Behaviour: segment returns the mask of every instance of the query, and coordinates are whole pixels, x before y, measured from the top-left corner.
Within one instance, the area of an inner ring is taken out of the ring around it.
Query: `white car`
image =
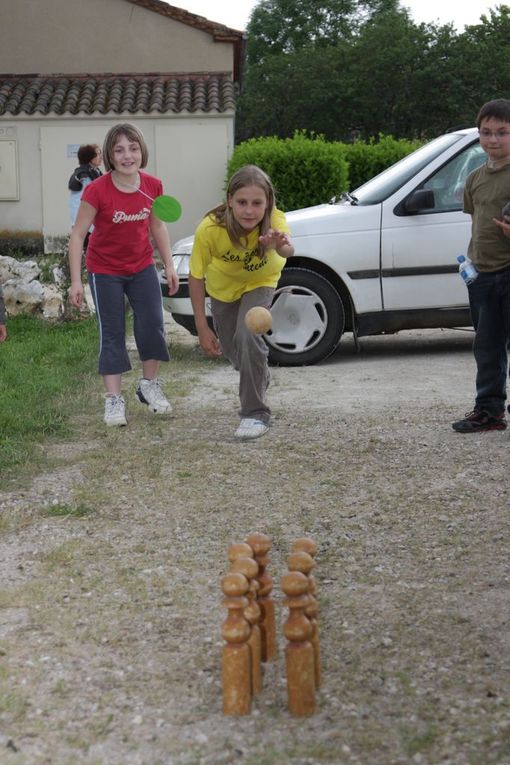
[[[324,204],[287,213],[296,255],[287,261],[276,290],[272,306],[273,328],[265,337],[271,363],[281,365],[307,365],[322,361],[334,351],[345,332],[353,332],[357,337],[417,328],[462,327],[471,325],[466,287],[458,273],[457,255],[466,253],[470,232],[470,217],[462,212],[463,189],[467,175],[485,161],[486,156],[479,144],[477,130],[473,128],[449,132],[424,145],[354,191]],[[178,294],[170,298],[164,281],[162,286],[165,308],[171,312],[175,321],[195,333],[193,315],[188,288],[188,269],[193,237],[178,241],[174,247],[174,260],[181,282]]]

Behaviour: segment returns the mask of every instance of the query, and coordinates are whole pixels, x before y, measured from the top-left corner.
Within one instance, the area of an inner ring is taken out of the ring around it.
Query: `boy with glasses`
[[[472,216],[472,230],[468,253],[478,272],[478,276],[468,287],[471,314],[475,332],[473,351],[477,367],[475,408],[462,419],[451,424],[454,430],[461,433],[470,433],[492,430],[504,430],[506,426],[505,411],[508,364],[507,347],[510,340],[510,217],[502,216],[502,209],[510,200],[510,99],[495,99],[483,105],[476,119],[481,145],[487,155],[487,162],[468,176],[464,192],[464,211]]]

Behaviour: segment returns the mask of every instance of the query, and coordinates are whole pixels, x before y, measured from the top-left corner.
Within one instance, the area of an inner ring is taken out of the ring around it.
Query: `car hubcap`
[[[328,319],[325,305],[321,299],[312,291],[303,287],[289,286],[276,290],[271,310],[273,321],[273,329],[264,337],[271,347],[286,353],[296,354],[309,350],[317,345],[321,340],[326,332]]]

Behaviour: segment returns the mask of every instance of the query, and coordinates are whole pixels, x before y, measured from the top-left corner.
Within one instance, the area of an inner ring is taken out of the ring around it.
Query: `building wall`
[[[48,251],[54,247],[54,240],[67,235],[70,228],[68,208],[68,179],[77,164],[76,149],[81,143],[97,143],[101,145],[108,128],[122,120],[118,118],[26,118],[12,120],[5,118],[0,120],[0,139],[8,137],[10,141],[15,140],[17,145],[19,200],[0,200],[0,228],[18,231],[43,231]],[[218,116],[204,115],[200,116],[180,115],[158,117],[141,115],[129,116],[126,120],[137,124],[144,134],[149,148],[149,162],[147,170],[162,178],[165,192],[177,198],[183,207],[183,214],[179,221],[168,226],[172,241],[192,233],[204,212],[222,201],[226,166],[234,145],[233,114]]]
[[[62,73],[203,72],[233,72],[233,48],[231,43],[217,43],[210,34],[181,23],[123,0],[7,0],[1,0],[2,42],[0,46],[0,72],[5,74]]]

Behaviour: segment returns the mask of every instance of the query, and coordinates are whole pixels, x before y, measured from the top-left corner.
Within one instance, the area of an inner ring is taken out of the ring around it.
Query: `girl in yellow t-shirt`
[[[260,169],[252,164],[239,169],[232,177],[228,185],[226,202],[207,213],[197,228],[190,263],[189,288],[200,345],[209,356],[217,357],[223,354],[240,373],[239,393],[241,422],[235,433],[235,437],[243,440],[256,438],[268,431],[271,411],[266,401],[266,393],[270,378],[267,359],[268,349],[262,337],[252,333],[246,328],[244,320],[247,311],[255,306],[269,307],[286,258],[291,257],[294,251],[284,213],[275,208],[275,194],[270,178]],[[211,297],[211,309],[215,333],[208,326],[205,311],[205,291]]]

